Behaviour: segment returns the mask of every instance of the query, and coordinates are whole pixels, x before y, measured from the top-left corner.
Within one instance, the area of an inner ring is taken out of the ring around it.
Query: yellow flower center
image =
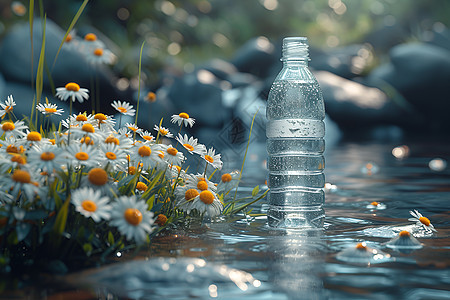
[[[86,123],[88,124],[84,124],[81,129],[86,132],[93,133],[95,132],[95,130],[92,124]]]
[[[121,144],[120,143],[118,139],[112,136],[108,136],[105,140],[105,143],[110,144],[108,143],[113,143],[117,145]]]
[[[42,137],[40,133],[39,132],[31,131],[33,132],[28,133],[27,138],[28,141],[41,141]]]
[[[65,40],[65,42],[70,42],[73,38],[71,34],[68,34]]]
[[[197,184],[197,188],[202,191],[206,190],[208,189],[208,185],[206,181],[199,181]]]
[[[159,158],[164,159],[165,156],[163,152],[161,151],[159,151],[158,156]]]
[[[429,226],[431,223],[429,219],[425,217],[421,217],[420,216],[419,221],[426,226]]]
[[[93,33],[89,33],[85,35],[84,39],[87,41],[95,41],[97,40],[97,36]]]
[[[372,204],[370,205],[374,206],[378,206],[379,204],[379,203],[375,201],[370,203]]]
[[[143,216],[142,218],[142,213],[137,209],[133,208],[129,208],[125,210],[124,215],[125,220],[131,225],[136,226],[140,224],[138,223],[141,223]]]
[[[76,121],[80,122],[84,122],[88,120],[86,116],[83,114],[81,114],[76,117]]]
[[[169,131],[166,129],[160,128],[159,130],[160,134],[164,136],[168,134]]]
[[[43,152],[40,157],[41,160],[46,161],[50,161],[54,159],[55,158],[55,154],[52,152]]]
[[[232,176],[228,173],[226,173],[221,176],[221,181],[225,183],[230,182],[232,180]]]
[[[131,165],[128,169],[128,174],[132,175],[136,174],[136,167],[132,166]]]
[[[8,153],[19,153],[19,151],[17,147],[13,145],[8,145],[6,151]]]
[[[189,151],[193,151],[194,149],[194,147],[192,145],[188,144],[183,144],[184,147]]]
[[[26,158],[18,154],[11,156],[11,162],[15,162],[21,165],[25,164],[26,162]]]
[[[117,157],[115,153],[111,152],[106,152],[105,155],[109,160],[115,160]]]
[[[172,147],[170,147],[167,149],[167,153],[173,156],[175,156],[178,152],[178,150]]]
[[[168,220],[166,216],[162,214],[159,214],[156,219],[155,222],[159,227],[164,226],[167,221]]]
[[[404,230],[400,232],[399,235],[401,237],[406,237],[410,236],[410,233],[408,231]]]
[[[95,212],[97,209],[97,205],[91,200],[84,200],[81,204],[82,208],[86,211],[91,212]]]
[[[6,106],[5,108],[5,112],[8,113],[12,111],[13,109],[13,107],[11,106]]]
[[[117,110],[122,113],[126,113],[128,110],[124,107],[117,107]]]
[[[101,121],[103,121],[107,120],[107,116],[101,113],[98,113],[94,115],[94,119]]]
[[[85,144],[88,145],[94,145],[94,141],[89,137],[83,137],[80,141],[80,142]]]
[[[2,130],[5,131],[11,131],[15,129],[15,127],[14,123],[10,122],[6,122],[2,124]]]
[[[94,55],[98,56],[102,56],[103,54],[103,50],[104,49],[99,48],[95,49],[93,53],[94,53]]]
[[[214,200],[214,196],[212,192],[207,190],[205,190],[201,192],[199,197],[202,202],[208,205],[212,204]]]
[[[153,92],[148,92],[146,98],[149,102],[155,102],[156,100],[156,94]]]
[[[359,250],[366,250],[367,248],[365,244],[363,243],[358,243],[355,248]]]
[[[15,182],[26,183],[30,183],[31,181],[31,177],[29,173],[27,171],[21,170],[17,169],[19,170],[15,170],[12,176],[12,178]]]
[[[196,189],[188,189],[185,193],[185,200],[187,201],[191,201],[200,194],[199,193]]]
[[[153,140],[153,136],[149,135],[143,135],[142,137],[144,140],[151,141]]]
[[[43,109],[45,110],[44,111],[48,113],[53,113],[57,112],[57,109],[55,108],[51,108],[47,107]]]
[[[179,117],[185,119],[189,119],[189,115],[186,113],[183,112],[179,114]]]
[[[56,143],[56,140],[54,139],[49,139],[49,142],[53,145],[57,144]]]
[[[145,192],[146,191],[148,187],[145,183],[141,182],[138,182],[136,186],[136,189],[142,192]]]
[[[65,84],[65,89],[69,91],[79,92],[78,91],[80,90],[80,86],[76,83],[72,82]]]
[[[85,161],[89,159],[89,155],[85,152],[79,152],[75,154],[75,158],[78,160]]]
[[[206,161],[210,162],[208,163],[213,163],[214,161],[214,159],[209,155],[205,155],[204,157]]]
[[[151,151],[152,152],[150,147],[145,145],[143,146],[141,146],[138,150],[138,154],[142,157],[147,157],[151,155]]]
[[[88,173],[88,180],[93,184],[98,186],[102,186],[106,184],[108,181],[108,177],[107,173],[104,169],[100,168],[92,168]]]

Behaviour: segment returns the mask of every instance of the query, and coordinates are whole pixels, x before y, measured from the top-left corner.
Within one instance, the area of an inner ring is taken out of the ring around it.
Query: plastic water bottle
[[[269,188],[267,217],[269,226],[279,228],[323,227],[325,213],[323,209],[325,180],[323,172],[325,165],[323,154],[325,147],[324,139],[325,129],[324,119],[325,113],[323,98],[318,82],[308,67],[309,55],[307,37],[288,37],[283,40],[282,58],[283,67],[273,83],[269,94],[266,111],[267,121],[266,129],[268,158],[267,163],[269,172],[268,177],[268,184]]]

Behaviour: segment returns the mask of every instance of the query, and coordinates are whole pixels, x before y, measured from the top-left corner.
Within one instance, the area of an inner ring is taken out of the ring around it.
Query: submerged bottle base
[[[325,211],[321,206],[305,207],[289,206],[285,206],[269,205],[268,209],[267,214],[268,225],[273,228],[288,229],[311,228],[322,228],[324,224],[325,215]]]

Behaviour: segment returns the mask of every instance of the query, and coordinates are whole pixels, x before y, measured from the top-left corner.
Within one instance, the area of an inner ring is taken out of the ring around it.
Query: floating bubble
[[[338,189],[339,188],[335,185],[330,183],[325,183],[324,188],[325,192],[330,192],[332,193],[337,191]]]
[[[410,152],[410,150],[408,146],[406,145],[400,145],[402,146],[398,146],[392,149],[392,154],[395,158],[399,159],[403,159],[409,156]]]
[[[435,158],[430,161],[428,165],[429,165],[429,168],[434,171],[442,171],[446,169],[447,165],[447,164],[446,160],[439,158]]]
[[[386,243],[386,247],[397,250],[403,252],[409,253],[413,250],[419,249],[423,247],[421,243],[408,231],[404,230],[401,230],[398,235]]]
[[[356,244],[358,245],[343,250],[337,254],[336,259],[346,262],[358,264],[363,264],[368,265],[382,263],[387,262],[391,260],[391,256],[384,252],[367,246],[365,242],[364,242]]]
[[[375,163],[371,162],[367,162],[366,164],[361,167],[361,172],[364,174],[371,175],[377,173],[379,170],[379,168]]]

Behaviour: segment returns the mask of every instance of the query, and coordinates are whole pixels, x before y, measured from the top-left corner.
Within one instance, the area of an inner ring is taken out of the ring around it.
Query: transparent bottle
[[[267,165],[269,171],[268,178],[268,184],[269,188],[267,217],[269,226],[279,228],[323,227],[325,215],[323,207],[325,197],[324,192],[325,177],[323,172],[325,165],[323,154],[325,147],[324,137],[325,131],[324,119],[325,113],[323,97],[317,80],[308,68],[309,54],[307,37],[288,37],[283,40],[282,58],[283,67],[273,83],[269,94],[266,111],[267,121],[266,129],[268,158]]]

